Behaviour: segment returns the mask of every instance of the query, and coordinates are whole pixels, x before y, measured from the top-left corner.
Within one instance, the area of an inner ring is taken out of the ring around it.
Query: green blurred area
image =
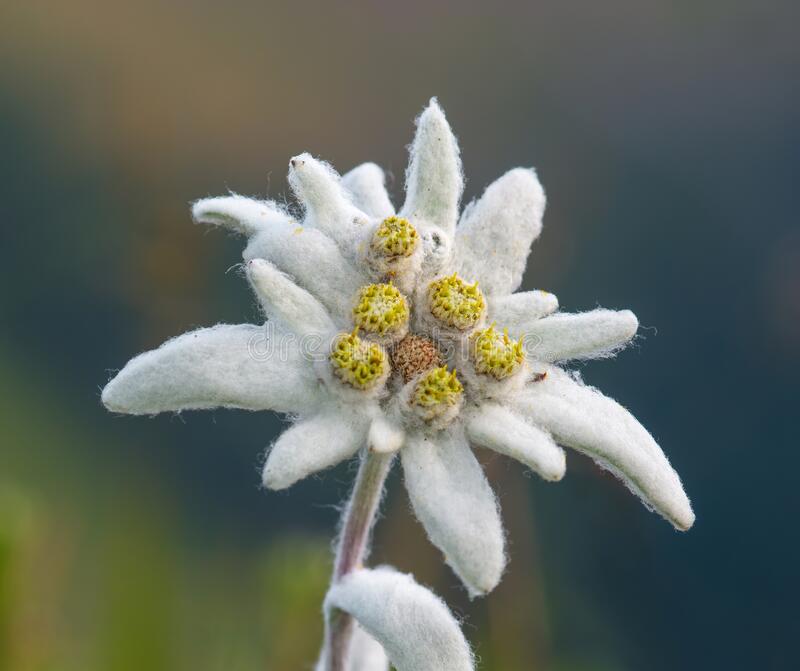
[[[585,379],[628,406],[662,444],[692,495],[699,522],[689,534],[678,535],[590,462],[570,453],[567,478],[556,486],[538,481],[504,459],[481,453],[507,522],[512,564],[500,588],[488,598],[470,603],[413,518],[396,473],[377,532],[374,562],[392,563],[434,589],[460,614],[485,671],[583,671],[759,668],[794,669],[800,548],[794,519],[800,508],[796,424],[800,359],[800,229],[797,223],[797,176],[800,172],[797,6],[794,2],[682,2],[402,3],[140,2],[13,0],[0,6],[0,498],[0,671],[311,670],[322,635],[321,611],[338,511],[354,475],[352,463],[278,494],[259,489],[259,459],[283,425],[276,416],[238,412],[193,413],[152,419],[111,417],[99,405],[99,389],[132,356],[194,326],[259,319],[237,264],[242,242],[191,224],[187,206],[192,199],[231,191],[288,199],[285,174],[289,157],[308,149],[344,171],[367,159],[385,166],[395,202],[400,196],[413,118],[431,95],[438,95],[461,141],[469,200],[512,165],[535,165],[549,194],[544,233],[536,245],[523,287],[552,289],[566,310],[630,306],[643,324],[639,341],[615,361],[581,366]]]

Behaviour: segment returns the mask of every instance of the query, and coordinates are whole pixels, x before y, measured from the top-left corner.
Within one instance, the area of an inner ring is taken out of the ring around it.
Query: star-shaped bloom
[[[267,316],[266,325],[221,325],[188,333],[132,360],[105,388],[102,399],[110,410],[140,415],[221,406],[288,413],[293,423],[270,448],[264,469],[264,484],[278,490],[354,456],[362,448],[384,453],[399,452],[412,507],[431,539],[473,596],[495,588],[506,565],[505,541],[498,503],[470,446],[482,446],[517,459],[547,480],[557,481],[565,474],[564,446],[579,450],[621,479],[648,506],[683,531],[693,525],[694,515],[678,476],[653,438],[627,410],[563,368],[565,361],[611,356],[634,338],[639,322],[630,311],[596,310],[578,314],[560,313],[555,295],[542,291],[518,292],[531,246],[541,231],[546,196],[533,169],[516,168],[503,175],[458,216],[463,181],[458,144],[435,99],[419,117],[406,178],[406,202],[397,214],[386,192],[382,170],[367,163],[340,177],[330,166],[304,153],[290,161],[289,182],[305,213],[299,222],[277,204],[234,195],[197,201],[192,211],[196,221],[222,225],[247,235],[246,272]]]

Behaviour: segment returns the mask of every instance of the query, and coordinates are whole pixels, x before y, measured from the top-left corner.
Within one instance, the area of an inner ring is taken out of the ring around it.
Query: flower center
[[[375,232],[372,242],[372,246],[375,251],[386,257],[409,257],[414,251],[420,239],[414,226],[406,219],[395,216],[391,216],[383,220]]]
[[[388,369],[387,356],[379,345],[365,341],[358,337],[357,328],[350,334],[341,334],[335,342],[330,358],[334,374],[343,382],[348,384],[357,389],[366,390],[373,386],[384,376]]]
[[[413,334],[407,334],[391,351],[391,356],[394,369],[400,373],[406,383],[424,371],[440,366],[444,363],[442,355],[434,342],[424,337]]]
[[[380,335],[396,333],[408,324],[409,314],[409,309],[405,298],[396,287],[391,284],[371,284],[362,288],[359,293],[357,305],[353,309],[353,317],[355,325],[369,333]]]
[[[412,398],[412,403],[426,409],[431,417],[439,415],[459,402],[463,393],[463,387],[458,379],[455,371],[448,371],[444,365],[431,370],[422,377],[416,385]]]
[[[468,285],[455,274],[432,282],[429,288],[431,311],[435,317],[450,327],[462,330],[470,329],[478,323],[484,311],[485,301],[476,281],[473,285]]]
[[[478,332],[473,338],[471,351],[477,372],[490,375],[499,380],[509,377],[518,370],[524,360],[523,338],[515,341],[509,337],[508,330],[504,329],[502,334],[498,333],[493,325]]]

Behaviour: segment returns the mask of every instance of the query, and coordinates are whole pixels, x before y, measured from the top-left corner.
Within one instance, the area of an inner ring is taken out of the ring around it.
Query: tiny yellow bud
[[[372,248],[382,256],[391,258],[406,257],[410,256],[418,246],[419,237],[415,227],[406,219],[395,216],[390,216],[382,221],[375,232],[372,242]]]
[[[413,393],[412,400],[413,404],[420,406],[431,412],[429,416],[436,416],[458,403],[463,393],[463,387],[458,379],[455,371],[448,371],[444,365],[431,370],[422,376],[417,383]]]
[[[357,303],[353,310],[354,324],[366,332],[382,336],[399,332],[407,325],[409,318],[409,308],[405,298],[396,287],[391,284],[370,284],[360,290]]]
[[[371,388],[383,377],[388,370],[388,362],[386,354],[379,345],[365,341],[358,337],[358,327],[350,334],[341,334],[335,342],[330,358],[334,374],[343,382],[357,389],[364,390]]]
[[[475,326],[479,321],[485,309],[485,303],[483,295],[476,282],[472,285],[468,285],[455,274],[432,282],[429,288],[429,298],[433,315],[449,327],[461,330],[467,330]]]
[[[477,332],[473,337],[471,351],[476,371],[483,374],[492,375],[496,380],[501,380],[510,376],[519,369],[524,360],[523,338],[515,341],[509,337],[508,330],[504,329],[502,335],[496,331],[494,323],[487,328]]]

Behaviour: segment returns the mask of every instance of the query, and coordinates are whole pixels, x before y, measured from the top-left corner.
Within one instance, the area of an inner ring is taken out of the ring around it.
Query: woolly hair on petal
[[[291,223],[291,217],[276,204],[270,201],[261,201],[234,194],[227,196],[202,199],[195,202],[192,208],[193,219],[198,223],[222,226],[248,236],[252,236],[264,229],[274,225],[287,225]]]
[[[329,333],[335,329],[335,325],[321,303],[308,292],[300,287],[271,264],[263,259],[254,259],[247,263],[248,276],[267,316],[280,323],[290,331],[300,336]]]
[[[305,208],[304,226],[319,229],[342,246],[344,252],[351,250],[359,229],[364,227],[369,218],[353,204],[349,194],[342,184],[340,176],[328,164],[314,158],[307,152],[291,159],[288,179],[293,191]]]
[[[356,622],[354,625],[351,642],[349,648],[349,653],[344,671],[390,671],[390,662],[383,647]],[[326,671],[328,649],[324,647],[314,671]]]
[[[659,513],[680,530],[687,530],[693,525],[695,517],[679,477],[658,445],[642,425],[623,407],[593,388],[583,384],[555,366],[541,365],[547,376],[530,385],[516,401],[517,408],[529,419],[552,434],[558,443],[584,453],[593,458],[597,464],[619,477],[649,508]]]
[[[372,570],[362,569],[349,574],[331,588],[326,599],[326,614],[336,609],[349,613],[361,626],[383,646],[392,665],[399,671],[474,671],[473,658],[468,644],[457,622],[443,601],[427,589],[416,583],[412,577],[388,568],[379,568]]]
[[[463,178],[459,147],[456,139],[437,100],[433,98],[417,120],[417,130],[410,151],[410,160],[406,175],[406,199],[400,215],[408,219],[423,232],[427,224],[440,227],[447,235],[452,237],[458,217],[458,207],[463,188]]]
[[[565,452],[553,440],[551,436],[537,427],[525,421],[522,416],[500,405],[492,403],[485,403],[469,411],[466,423],[467,436],[474,444],[488,448],[517,460],[529,467],[543,478],[550,481],[558,481],[564,476],[566,468]]]
[[[503,296],[492,295],[488,300],[488,319],[508,328],[511,333],[522,335],[528,332],[534,322],[557,311],[559,306],[558,299],[554,294],[540,290],[534,290]]]
[[[465,208],[456,231],[455,256],[455,267],[461,275],[478,280],[487,295],[508,295],[517,289],[521,283],[531,245],[540,234],[546,201],[544,191],[534,170],[518,168],[510,171],[490,185],[479,200],[470,204]]]
[[[354,456],[364,444],[370,420],[363,415],[352,412],[343,413],[341,409],[332,405],[316,415],[298,422],[281,435],[270,450],[263,471],[263,482],[266,487],[273,490],[285,489],[307,476],[326,469]]]
[[[589,312],[572,314],[568,313],[559,313],[535,321],[520,335],[524,335],[527,355],[536,360],[549,362],[573,359],[587,359],[609,357],[623,348],[635,335],[638,329],[638,320],[630,310],[617,311],[598,309]]]
[[[409,435],[401,453],[406,486],[416,515],[423,525],[432,543],[442,551],[447,562],[465,585],[471,597],[487,594],[498,584],[506,565],[505,540],[498,504],[481,467],[461,432],[454,427],[429,436],[423,433]]]
[[[394,215],[394,209],[385,186],[385,176],[383,170],[374,163],[363,163],[342,176],[342,184],[349,193],[354,204],[367,215],[376,219],[383,219]]]
[[[110,411],[139,415],[221,407],[299,413],[312,411],[322,402],[319,386],[311,365],[301,354],[295,339],[287,338],[284,332],[270,324],[262,326],[248,325],[220,325],[190,332],[170,340],[158,348],[135,357],[108,383],[102,393],[102,402]],[[279,357],[277,349],[282,341],[283,350]]]
[[[366,276],[348,261],[334,241],[320,231],[296,225],[285,225],[265,228],[251,239],[243,254],[245,261],[262,258],[270,262],[318,299],[336,319],[344,324],[348,324],[352,298],[361,286],[369,282]]]

